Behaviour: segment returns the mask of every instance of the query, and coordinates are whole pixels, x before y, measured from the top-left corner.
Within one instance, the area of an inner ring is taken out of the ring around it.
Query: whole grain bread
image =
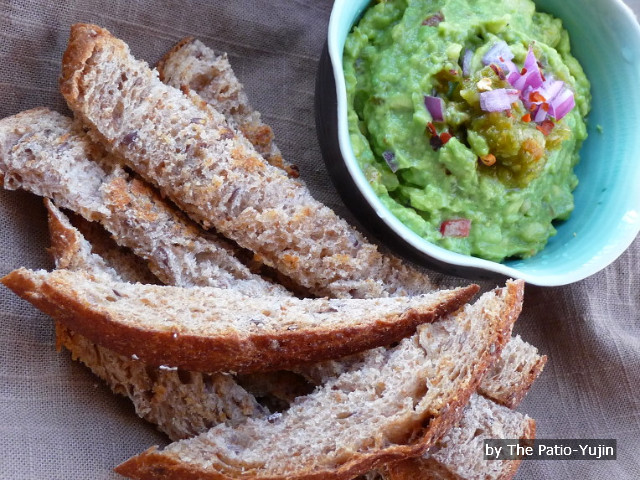
[[[416,334],[401,341],[395,348],[371,350],[363,363],[356,368],[328,381],[310,395],[298,398],[286,412],[264,419],[250,419],[235,427],[220,425],[199,436],[171,444],[162,451],[155,447],[117,467],[117,472],[134,479],[181,479],[188,478],[211,479],[349,479],[389,462],[422,455],[458,418],[487,368],[509,337],[513,322],[520,312],[523,282],[508,282],[506,288],[484,294],[476,303],[443,320],[421,326]]]
[[[291,295],[287,290],[254,274],[234,256],[235,249],[230,243],[214,234],[205,232],[164,200],[146,183],[127,174],[110,155],[90,140],[81,126],[65,116],[44,108],[37,108],[0,120],[0,172],[5,188],[12,189],[22,188],[38,195],[52,198],[60,207],[67,208],[81,215],[86,219],[100,222],[120,245],[128,247],[145,260],[151,270],[162,282],[179,286],[204,286],[227,287],[252,295]]]
[[[520,336],[516,335],[509,340],[499,357],[482,380],[479,389],[479,393],[499,404],[513,409],[517,407],[543,369],[547,359],[547,355],[540,355],[537,348],[525,342]],[[330,378],[338,376],[346,371],[356,368],[366,356],[366,352],[362,352],[337,359],[296,366],[293,370],[312,383],[319,384]]]
[[[70,351],[73,357],[86,365],[116,392],[130,398],[138,415],[156,425],[174,441],[202,433],[218,423],[238,424],[248,417],[266,417],[271,412],[286,410],[296,397],[310,393],[313,385],[305,382],[298,376],[286,371],[236,376],[153,368],[134,358],[124,356],[92,343],[86,338],[72,332],[58,322],[56,326],[56,340],[59,347],[63,346]],[[483,431],[489,438],[532,438],[534,429],[529,428],[526,433],[517,430],[523,416],[515,412],[510,413],[486,400],[478,400],[474,394],[459,422],[447,433],[447,438],[458,437],[460,442],[438,443],[438,455],[407,461],[392,469],[370,472],[366,478],[390,479],[389,475],[403,475],[407,478],[447,478],[471,480],[496,477],[496,464],[500,464],[502,472],[516,472],[516,462],[491,462],[474,469],[468,468],[469,462],[459,455],[461,450],[471,451],[470,445],[477,445],[477,432]],[[83,227],[83,233],[90,231],[93,244],[101,244],[100,254],[112,260],[105,262],[90,251],[91,246],[50,201],[45,200],[49,213],[54,257],[58,268],[74,268],[98,274],[104,273],[125,272],[128,281],[136,281],[147,276],[144,270],[145,266],[113,244],[106,244],[103,232]],[[335,369],[313,369],[315,385],[323,384],[329,378],[337,375]],[[471,476],[452,476],[451,472],[459,472],[465,464]],[[503,348],[502,359],[514,339]],[[536,425],[529,419],[528,427]]]
[[[182,40],[166,53],[156,66],[160,80],[168,85],[185,91],[189,90],[195,92],[206,102],[226,117],[230,127],[238,130],[253,144],[259,154],[273,166],[284,169],[294,179],[299,176],[298,168],[285,162],[280,151],[274,141],[274,136],[272,128],[261,120],[261,114],[252,107],[242,85],[231,67],[226,53],[218,54],[198,40],[190,37]]]
[[[500,357],[492,366],[480,386],[479,393],[509,408],[516,408],[524,398],[534,382],[542,372],[547,360],[547,355],[540,355],[536,347],[524,341],[520,336],[516,335],[506,345]]]
[[[117,394],[125,395],[132,401],[137,415],[155,425],[173,440],[183,439],[200,433],[220,423],[239,424],[245,421],[247,417],[260,417],[269,415],[269,411],[258,402],[255,397],[239,385],[232,376],[221,373],[202,373],[166,367],[153,367],[142,361],[135,355],[120,355],[89,340],[84,336],[77,334],[60,322],[56,322],[56,343],[58,348],[64,347],[70,351],[72,358],[85,364]]]
[[[236,382],[233,376],[219,373],[210,374],[174,369],[153,367],[143,362],[135,355],[125,356],[92,342],[85,337],[72,331],[60,322],[56,322],[56,344],[59,349],[63,347],[70,351],[72,358],[81,362],[106,383],[115,393],[127,396],[133,403],[136,413],[142,418],[154,424],[172,440],[176,440],[196,435],[220,423],[238,424],[248,417],[267,416],[270,412],[258,402],[254,395]],[[115,281],[146,282],[154,277],[140,259],[105,239],[105,233],[93,229],[88,225],[83,226],[84,233],[91,231],[92,245],[88,242],[69,220],[49,199],[45,199],[48,215],[52,246],[50,250],[54,258],[56,267],[85,272],[98,277],[105,276]],[[100,256],[92,251],[96,244],[100,245]],[[284,389],[280,386],[275,394]],[[272,377],[263,373],[261,377]],[[81,218],[74,220],[82,222]]]
[[[207,228],[214,228],[243,247],[251,250],[267,265],[275,268],[318,296],[343,297],[370,297],[394,295],[420,294],[433,288],[427,276],[382,253],[329,208],[314,200],[305,186],[266,162],[245,139],[230,129],[223,115],[200,101],[162,83],[148,65],[132,57],[126,44],[96,25],[73,25],[69,44],[63,59],[61,90],[72,110],[89,128],[94,138],[122,158],[126,164],[156,186],[190,216]]]
[[[495,403],[479,395],[473,395],[460,421],[439,439],[435,447],[422,457],[417,457],[386,466],[381,471],[381,477],[386,480],[414,480],[423,479],[446,480],[508,480],[514,477],[522,460],[484,460],[484,441],[492,439],[535,439],[536,424],[534,420],[527,416]]]
[[[81,335],[123,355],[135,355],[152,366],[164,365],[205,372],[250,372],[283,369],[302,362],[313,362],[396,342],[413,333],[418,325],[432,321],[463,306],[478,290],[477,285],[451,290],[443,290],[420,296],[371,299],[301,299],[286,297],[250,297],[231,290],[208,287],[194,287],[188,288],[124,283],[67,270],[33,271],[22,268],[9,273],[1,281],[16,293]]]

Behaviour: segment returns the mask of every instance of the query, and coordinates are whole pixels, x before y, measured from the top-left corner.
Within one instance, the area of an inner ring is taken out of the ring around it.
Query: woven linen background
[[[68,113],[56,85],[70,24],[93,21],[128,42],[134,54],[152,64],[181,37],[194,35],[218,51],[228,51],[232,66],[245,86],[251,100],[276,133],[277,142],[285,157],[298,165],[313,194],[352,222],[357,222],[342,203],[328,177],[319,151],[314,122],[314,87],[316,71],[325,38],[332,2],[328,0],[95,1],[0,1],[0,118],[41,104]],[[615,438],[618,442],[618,461],[526,461],[520,469],[517,479],[640,479],[640,345],[640,242],[638,238],[621,258],[601,273],[574,285],[558,288],[527,287],[523,313],[515,330],[550,357],[545,371],[519,409],[536,419],[540,438]],[[122,461],[152,445],[166,443],[165,438],[152,427],[136,417],[128,400],[115,396],[83,366],[71,361],[67,352],[56,353],[51,320],[1,286],[0,301],[0,479],[100,479],[119,478],[110,470]],[[53,268],[46,251],[48,244],[45,213],[40,199],[23,192],[0,191],[0,275],[18,267]],[[463,284],[463,280],[436,275],[448,285]],[[640,13],[640,0],[629,0],[631,8]],[[495,285],[482,283],[484,290]]]

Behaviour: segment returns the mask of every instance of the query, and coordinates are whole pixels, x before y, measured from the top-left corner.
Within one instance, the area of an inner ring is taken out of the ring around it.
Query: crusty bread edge
[[[548,358],[546,355],[539,355],[537,361],[519,383],[515,389],[510,390],[508,394],[500,396],[493,395],[492,393],[483,389],[482,386],[478,389],[479,393],[496,402],[511,409],[517,408],[528,392],[535,381],[542,372],[547,362]]]
[[[158,62],[156,66],[160,80],[163,82],[165,82],[164,70],[166,62],[176,53],[181,50],[184,46],[189,44],[195,41],[194,37],[189,36],[182,39],[174,45],[171,49],[166,52]]]
[[[384,467],[381,471],[381,476],[386,480],[413,480],[429,478],[436,478],[439,480],[467,480],[467,477],[463,477],[451,471],[448,466],[440,463],[432,457],[424,458],[420,457],[416,457]],[[492,477],[493,480],[512,480],[515,476],[523,459],[512,460],[504,461],[503,465],[503,469],[496,478]],[[528,417],[526,425],[520,437],[520,440],[534,439],[536,434],[536,422],[532,419]]]
[[[460,390],[438,416],[425,418],[421,432],[416,432],[415,441],[409,444],[390,447],[378,452],[358,455],[333,471],[311,472],[285,478],[289,480],[349,480],[359,475],[387,464],[421,456],[459,420],[471,396],[476,390],[483,375],[499,355],[504,345],[510,338],[513,324],[521,312],[524,287],[524,281],[510,281],[506,286],[507,292],[502,311],[492,328],[495,329],[495,349],[487,351],[478,363],[475,377],[465,389]],[[243,478],[259,478],[259,480],[285,480],[283,476],[237,476],[235,471],[227,475],[223,473],[209,472],[205,474],[201,471],[160,453],[157,447],[152,447],[144,452],[122,463],[114,469],[117,473],[136,480],[233,480]]]
[[[426,309],[409,309],[401,314],[382,317],[354,326],[347,325],[338,329],[310,329],[284,330],[271,333],[240,336],[235,332],[214,337],[208,337],[168,330],[150,329],[123,324],[106,309],[98,308],[82,299],[64,279],[52,274],[38,287],[28,278],[34,273],[26,269],[17,269],[3,278],[2,283],[46,313],[60,321],[70,329],[94,342],[123,355],[136,355],[147,364],[154,366],[167,365],[188,370],[208,372],[227,371],[242,373],[281,369],[305,362],[313,362],[342,356],[395,342],[414,333],[418,325],[429,322],[458,309],[470,300],[479,288],[474,285],[451,291],[435,305]]]

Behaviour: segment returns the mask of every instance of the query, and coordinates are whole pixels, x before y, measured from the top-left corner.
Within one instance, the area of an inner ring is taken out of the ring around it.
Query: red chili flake
[[[530,93],[529,98],[530,102],[544,102],[546,101],[545,97],[540,94],[539,92],[535,91],[534,91]]]
[[[522,121],[526,122],[530,122],[532,120],[531,115],[529,112],[522,117]]]
[[[512,118],[513,116],[513,115],[510,110],[506,110],[508,111],[505,111],[505,115],[509,118]]]
[[[542,111],[548,112],[548,111],[550,107],[548,103],[545,102],[540,105],[540,107],[544,110]]]
[[[440,140],[442,141],[442,145],[445,145],[452,137],[452,135],[448,132],[442,132],[444,133],[440,134]]]
[[[527,73],[527,69],[523,67],[521,71],[521,75],[525,75]]]
[[[501,68],[497,65],[495,64],[491,64],[490,66],[491,68],[501,80],[504,80],[506,77],[504,73]]]
[[[431,135],[432,136],[436,136],[438,135],[435,127],[433,124],[433,123],[430,122],[427,124],[427,128]]]
[[[536,130],[537,129],[542,132],[545,136],[549,135],[551,131],[554,127],[554,123],[550,120],[546,118],[541,124],[536,126]]]
[[[457,219],[450,219],[443,222],[440,226],[440,233],[445,237],[468,237],[470,232],[471,224],[471,220],[463,218]]]
[[[426,18],[422,23],[423,26],[429,26],[434,27],[438,25],[443,21],[445,20],[444,16],[442,12],[438,12]]]

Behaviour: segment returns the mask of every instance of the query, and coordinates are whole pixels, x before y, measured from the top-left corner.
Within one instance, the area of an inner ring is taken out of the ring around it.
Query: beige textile
[[[233,68],[246,87],[250,99],[276,133],[277,143],[287,159],[297,165],[314,195],[353,222],[357,221],[341,202],[328,177],[319,151],[314,122],[314,86],[316,71],[333,2],[322,0],[79,1],[18,0],[0,3],[0,118],[40,105],[68,112],[57,89],[57,78],[71,23],[92,22],[107,28],[129,43],[135,55],[153,63],[180,38],[192,34],[217,51],[227,51]],[[640,479],[640,275],[640,239],[636,240],[621,258],[604,271],[580,283],[560,288],[527,287],[524,311],[515,330],[550,357],[545,371],[519,409],[537,419],[539,438],[617,438],[618,461],[526,461],[520,469],[517,479]],[[0,301],[0,479],[116,479],[111,467],[154,444],[166,442],[162,435],[136,417],[128,402],[114,395],[79,364],[71,362],[67,353],[57,354],[53,345],[53,322],[1,286]],[[22,192],[0,191],[0,275],[18,267],[51,268],[52,264],[45,250],[48,245],[45,213],[41,200]],[[450,286],[465,283],[460,279],[437,276]],[[640,13],[640,0],[631,0],[627,3]]]

